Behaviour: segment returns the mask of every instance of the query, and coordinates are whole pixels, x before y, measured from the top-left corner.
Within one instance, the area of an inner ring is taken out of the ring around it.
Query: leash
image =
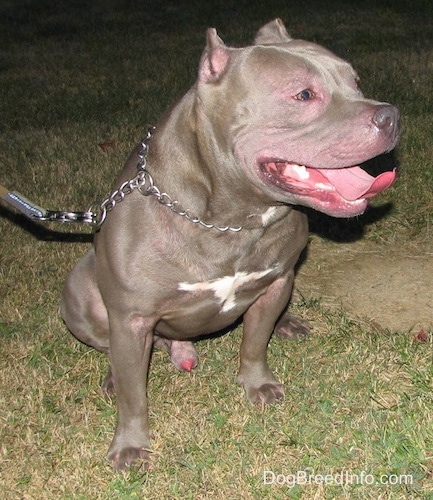
[[[139,161],[137,165],[137,174],[131,179],[125,182],[101,203],[94,203],[85,211],[57,211],[44,209],[29,200],[17,191],[11,191],[0,184],[0,198],[16,209],[25,216],[34,221],[45,222],[77,223],[88,224],[97,229],[102,225],[106,218],[107,212],[109,212],[129,194],[136,189],[144,196],[154,195],[159,203],[169,208],[175,213],[194,223],[210,229],[215,229],[221,232],[239,232],[243,227],[219,226],[205,222],[197,217],[190,214],[188,210],[182,208],[179,202],[172,199],[167,193],[161,192],[155,184],[153,178],[146,168],[149,143],[155,129],[151,126],[141,144],[141,148],[138,153]]]
[[[149,191],[153,186],[153,180],[146,169],[147,157],[149,147],[149,143],[154,131],[154,127],[148,129],[147,133],[141,144],[141,148],[138,154],[140,160],[137,166],[137,175],[132,179],[125,182],[106,199],[101,203],[93,203],[87,211],[61,211],[47,210],[30,201],[24,196],[16,191],[11,191],[0,184],[0,198],[19,211],[21,214],[34,221],[43,222],[78,223],[88,224],[98,229],[105,220],[108,211],[113,210],[116,204],[123,201],[124,197],[135,189],[139,189],[148,184],[147,190],[141,193],[147,195],[152,193]]]
[[[72,222],[96,225],[95,214],[89,211],[83,212],[77,212],[59,211],[47,210],[38,206],[16,191],[10,191],[0,184],[0,198],[16,209],[25,216],[33,220],[45,222]]]

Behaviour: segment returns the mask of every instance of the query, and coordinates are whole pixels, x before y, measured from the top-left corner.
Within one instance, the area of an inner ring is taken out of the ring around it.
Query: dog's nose
[[[373,117],[373,122],[378,128],[389,136],[394,144],[399,135],[399,113],[398,109],[394,106],[386,104],[379,107]]]

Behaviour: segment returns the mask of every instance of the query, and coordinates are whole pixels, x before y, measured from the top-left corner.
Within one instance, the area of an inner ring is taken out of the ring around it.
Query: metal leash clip
[[[91,212],[80,212],[58,211],[54,211],[46,210],[43,217],[37,217],[37,220],[47,222],[75,223],[83,223],[92,225],[96,225],[95,214]]]
[[[16,209],[21,213],[30,219],[39,221],[50,222],[48,221],[59,222],[86,223],[92,225],[96,225],[95,214],[89,211],[83,212],[53,211],[44,209],[35,204],[19,193],[15,191],[10,191],[0,185],[0,198]]]

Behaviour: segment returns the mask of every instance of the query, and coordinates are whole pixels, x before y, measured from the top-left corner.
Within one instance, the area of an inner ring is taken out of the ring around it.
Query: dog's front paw
[[[150,466],[150,450],[146,448],[126,447],[119,451],[113,450],[108,454],[108,458],[112,463],[115,470],[125,470],[129,469],[140,470],[147,470]]]
[[[283,338],[290,340],[294,340],[302,338],[306,336],[310,333],[311,327],[310,323],[303,319],[289,313],[285,313],[277,323],[274,330],[277,335]]]
[[[249,401],[262,405],[267,404],[269,405],[275,403],[275,401],[284,397],[284,385],[280,383],[276,382],[268,382],[258,387],[254,387],[246,388],[246,394]]]

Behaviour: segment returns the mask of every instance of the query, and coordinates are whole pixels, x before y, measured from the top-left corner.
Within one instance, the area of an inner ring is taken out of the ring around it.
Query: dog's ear
[[[262,45],[284,43],[291,41],[292,39],[288,33],[282,20],[277,18],[262,27],[258,32],[254,41],[254,45]]]
[[[199,80],[206,82],[210,82],[218,80],[225,71],[229,60],[229,50],[219,36],[214,28],[209,28],[207,31],[207,45],[204,51],[200,62],[199,71]]]

